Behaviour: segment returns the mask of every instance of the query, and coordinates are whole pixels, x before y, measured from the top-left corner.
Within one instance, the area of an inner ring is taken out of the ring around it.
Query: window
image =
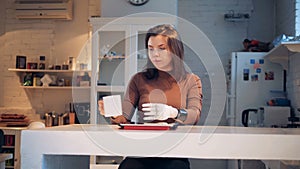
[[[296,0],[295,3],[295,36],[299,36],[300,34],[300,0]]]

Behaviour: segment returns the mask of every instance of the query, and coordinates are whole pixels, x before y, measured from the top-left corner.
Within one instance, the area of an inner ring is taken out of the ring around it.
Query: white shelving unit
[[[144,42],[145,36],[148,29],[156,25],[166,23],[175,25],[176,21],[176,18],[155,17],[134,17],[112,18],[104,18],[101,17],[97,18],[89,18],[93,29],[92,44],[91,82],[90,107],[91,107],[90,120],[91,125],[100,123],[97,118],[98,108],[97,104],[99,95],[115,94],[115,93],[123,95],[127,84],[132,76],[141,69],[145,65],[147,60],[146,58]],[[91,162],[96,165],[91,165],[91,168],[116,168],[119,166],[115,164],[104,165],[100,164],[96,164],[96,158],[91,157]],[[103,49],[107,49],[108,54],[113,53],[117,56],[106,57]],[[98,81],[101,85],[98,85]]]
[[[159,24],[171,24],[176,25],[176,18],[172,17],[134,17],[112,18],[104,18],[101,17],[97,18],[90,18],[90,22],[93,28],[92,43],[91,84],[91,97],[90,101],[91,107],[91,124],[97,124],[97,102],[99,93],[118,93],[123,94],[130,79],[130,78],[146,64],[144,45],[145,34],[149,28]],[[107,49],[107,53],[113,53],[117,56],[108,57],[104,57],[103,49]],[[99,81],[103,85],[97,85]]]

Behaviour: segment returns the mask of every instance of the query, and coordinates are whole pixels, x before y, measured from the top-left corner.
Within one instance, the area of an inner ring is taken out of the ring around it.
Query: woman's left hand
[[[129,123],[127,119],[122,115],[114,117],[111,117],[111,123],[114,124]]]
[[[105,115],[104,108],[104,104],[103,100],[98,100],[98,109],[100,113],[100,114],[104,116]]]
[[[167,104],[155,103],[145,103],[143,104],[142,105],[142,110],[144,113],[144,120],[166,120],[169,118],[176,118],[178,114],[178,110],[175,108],[171,106],[165,105]]]

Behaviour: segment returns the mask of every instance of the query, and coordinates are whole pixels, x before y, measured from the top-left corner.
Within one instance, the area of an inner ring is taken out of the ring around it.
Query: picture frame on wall
[[[16,68],[19,69],[26,69],[26,56],[22,56],[18,55],[16,57]]]

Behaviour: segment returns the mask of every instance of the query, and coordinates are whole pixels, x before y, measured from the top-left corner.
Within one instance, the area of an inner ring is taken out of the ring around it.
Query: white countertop
[[[188,125],[184,126],[180,126],[175,130],[171,130],[167,131],[168,132],[171,133],[180,133],[184,132],[185,134],[186,130],[187,130],[192,133],[199,133],[199,131],[206,132],[213,130],[217,134],[223,133],[234,134],[263,134],[292,135],[300,135],[300,128],[270,128],[246,127],[224,126],[191,126]],[[165,132],[166,131],[144,130],[124,130],[120,129],[118,125],[104,125],[84,124],[75,124],[71,125],[66,125],[49,127],[36,129],[32,129],[25,131],[30,133],[41,132],[45,132],[62,131],[60,132],[67,131],[76,131],[74,132],[90,131],[111,132],[111,131],[122,132],[120,133],[125,132],[125,133],[130,132],[139,132],[143,133],[152,132]],[[23,129],[25,128],[21,128],[19,129]]]
[[[49,154],[56,155],[83,155],[126,156],[148,156],[171,157],[180,157],[210,159],[253,159],[276,160],[300,160],[300,129],[268,128],[227,127],[223,126],[179,126],[176,130],[162,131],[120,130],[116,125],[68,125],[41,129],[27,130],[22,131],[21,142],[21,158],[22,168],[41,168],[43,155]]]

